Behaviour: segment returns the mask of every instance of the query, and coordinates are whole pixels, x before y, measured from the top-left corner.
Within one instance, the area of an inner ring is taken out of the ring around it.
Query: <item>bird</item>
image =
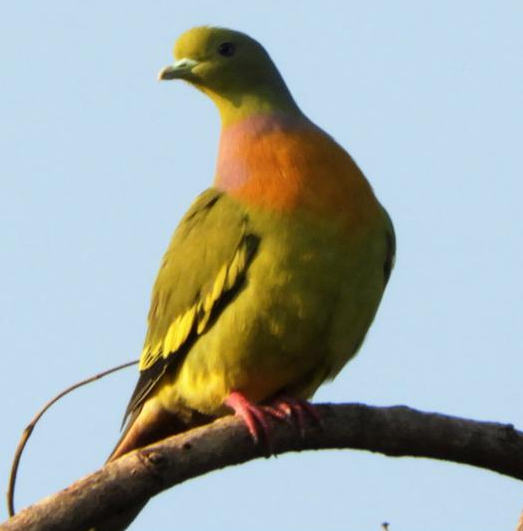
[[[347,151],[302,112],[266,49],[245,33],[219,27],[197,26],[180,35],[173,49],[175,62],[160,70],[159,81],[183,80],[212,99],[222,119],[214,183],[196,198],[176,229],[163,259],[152,292],[147,331],[139,366],[139,377],[125,414],[126,427],[109,461],[164,437],[233,413],[240,417],[254,442],[271,442],[271,419],[293,419],[300,425],[318,415],[309,401],[321,384],[334,378],[358,351],[375,316],[393,267],[395,254],[395,236],[392,222],[362,171]]]

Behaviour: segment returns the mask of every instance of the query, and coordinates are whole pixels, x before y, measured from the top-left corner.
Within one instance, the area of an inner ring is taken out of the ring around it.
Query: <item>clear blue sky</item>
[[[431,411],[523,425],[522,345],[523,197],[523,4],[519,1],[281,2],[174,2],[30,0],[0,4],[0,143],[1,341],[2,345],[0,479],[4,482],[20,432],[41,404],[70,383],[140,355],[151,286],[171,233],[193,197],[212,182],[219,129],[218,116],[210,101],[183,83],[157,84],[156,72],[171,60],[172,43],[183,30],[201,23],[228,26],[252,34],[267,47],[304,111],[350,151],[367,175],[396,224],[399,258],[381,309],[360,354],[335,381],[317,392],[317,401],[358,402],[380,405],[404,404]],[[394,459],[353,450],[284,456],[214,473],[167,492],[153,500],[130,529],[136,531],[157,529],[251,531],[281,530],[376,531],[384,520],[391,522],[391,531],[513,529],[523,505],[523,484],[490,472],[430,460]],[[62,487],[101,465],[117,438],[122,414],[137,377],[134,368],[69,396],[47,416],[30,441],[19,478],[17,506],[22,507]]]

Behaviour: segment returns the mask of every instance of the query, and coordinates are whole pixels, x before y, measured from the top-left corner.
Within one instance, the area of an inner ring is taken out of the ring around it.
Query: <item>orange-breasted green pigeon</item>
[[[337,142],[303,115],[269,55],[259,43],[243,33],[216,27],[196,27],[181,35],[174,48],[175,62],[160,72],[160,80],[182,79],[212,98],[220,113],[222,125],[214,184],[197,198],[180,222],[164,257],[153,289],[146,339],[141,357],[139,380],[127,410],[128,425],[111,459],[150,442],[234,411],[241,416],[253,438],[270,441],[269,417],[290,417],[301,423],[306,415],[316,416],[307,401],[322,383],[335,377],[359,349],[378,308],[394,262],[395,240],[391,220],[353,159]]]

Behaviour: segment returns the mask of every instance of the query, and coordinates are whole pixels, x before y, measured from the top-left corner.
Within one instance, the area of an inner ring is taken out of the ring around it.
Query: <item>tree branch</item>
[[[131,507],[140,505],[161,491],[190,479],[227,466],[239,464],[265,455],[266,447],[254,445],[241,421],[236,417],[228,416],[208,425],[167,439],[124,456],[58,493],[44,499],[22,511],[0,526],[0,531],[83,531],[116,514],[123,513]],[[425,413],[402,406],[384,408],[372,407],[360,404],[316,406],[323,420],[323,427],[313,426],[302,436],[297,433],[296,428],[284,422],[273,423],[273,443],[276,454],[293,451],[348,448],[372,451],[395,457],[403,456],[426,457],[457,462],[487,469],[519,479],[523,479],[523,434],[510,425],[475,421],[432,413]]]

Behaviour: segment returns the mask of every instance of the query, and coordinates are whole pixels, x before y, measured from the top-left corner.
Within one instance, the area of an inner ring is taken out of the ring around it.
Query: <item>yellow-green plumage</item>
[[[373,317],[383,290],[383,268],[373,255],[378,251],[385,255],[385,240],[382,249],[375,249],[371,238],[365,247],[359,242],[346,242],[332,228],[308,219],[289,219],[251,210],[248,225],[260,238],[259,248],[248,269],[245,282],[232,301],[221,310],[218,320],[189,350],[178,371],[168,375],[158,391],[158,397],[164,407],[173,411],[183,406],[213,415],[225,412],[223,402],[232,390],[240,390],[253,402],[260,402],[281,393],[300,398],[309,398],[320,384],[329,377],[334,377],[358,347]]]
[[[200,195],[180,222],[162,262],[153,290],[147,333],[140,363],[140,378],[127,410],[127,427],[110,460],[160,438],[214,418],[247,403],[251,410],[278,397],[309,399],[321,383],[335,376],[358,350],[375,315],[392,268],[395,244],[392,224],[356,163],[333,139],[307,119],[295,103],[275,65],[261,45],[244,34],[221,28],[199,27],[182,34],[175,47],[176,62],[160,72],[160,79],[183,79],[211,97],[220,112],[222,123],[217,169],[213,187]],[[96,531],[119,531],[125,528],[140,510],[139,506],[102,523]],[[257,429],[243,416],[253,437]]]
[[[129,426],[113,458],[149,440],[143,435],[166,411],[189,426],[202,416],[219,416],[229,411],[224,403],[232,391],[240,391],[251,403],[262,403],[282,394],[301,399],[310,398],[323,381],[334,377],[359,348],[375,314],[389,276],[394,254],[394,234],[390,220],[376,199],[366,179],[347,153],[300,112],[267,53],[257,42],[240,33],[222,29],[197,28],[183,35],[175,49],[178,62],[162,71],[161,79],[183,78],[210,96],[219,108],[223,125],[215,185],[198,197],[181,222],[164,257],[153,291],[146,338],[140,364],[141,376],[127,412],[131,417]]]

